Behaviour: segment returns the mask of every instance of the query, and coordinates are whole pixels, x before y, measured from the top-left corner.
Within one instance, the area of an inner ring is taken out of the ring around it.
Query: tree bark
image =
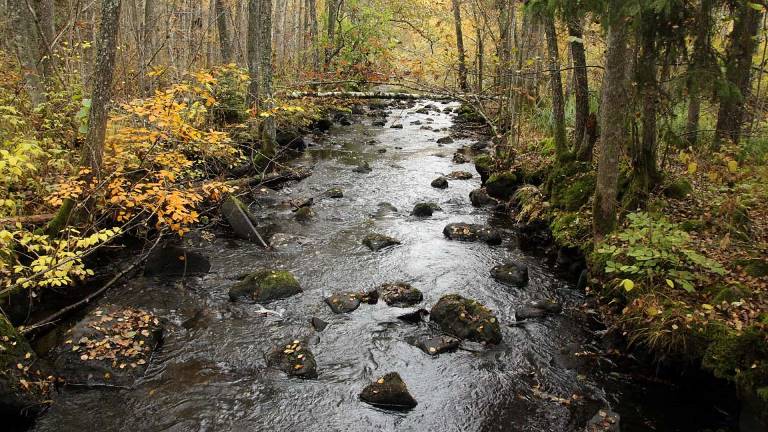
[[[260,18],[261,0],[249,0],[248,6],[247,33],[247,61],[250,78],[249,88],[247,98],[249,105],[258,107],[260,94],[260,73],[259,69],[260,63],[260,55],[261,45],[260,47],[261,32],[260,27],[261,23]]]
[[[726,79],[730,87],[721,94],[715,137],[715,147],[719,147],[724,140],[728,139],[735,143],[739,142],[744,115],[744,103],[750,92],[752,57],[756,48],[756,38],[762,12],[756,10],[747,2],[738,2],[735,7],[735,19],[730,37],[726,60]]]
[[[562,81],[560,69],[559,53],[555,23],[555,19],[553,13],[545,12],[542,17],[546,36],[549,61],[550,74],[550,85],[552,101],[553,117],[553,131],[557,158],[561,160],[565,159],[568,153],[568,149],[566,141],[565,122],[565,111],[562,87]]]
[[[696,21],[697,30],[696,33],[696,39],[694,43],[691,64],[688,70],[688,80],[687,84],[689,101],[686,126],[686,140],[689,145],[695,146],[698,140],[698,134],[701,106],[701,94],[702,82],[708,61],[711,46],[710,37],[711,26],[712,26],[711,14],[713,6],[713,0],[702,0]]]
[[[642,134],[639,142],[632,146],[632,157],[633,179],[636,187],[635,191],[647,195],[660,177],[657,167],[657,106],[659,102],[658,73],[658,56],[656,44],[656,33],[657,20],[654,12],[645,12],[642,17],[640,36],[640,57],[638,62],[636,79],[639,92],[638,96],[641,104],[642,128]]]
[[[53,73],[53,69],[55,66],[55,58],[52,53],[53,43],[56,34],[55,25],[55,4],[53,0],[37,0],[33,3],[36,16],[36,25],[39,30],[39,51],[40,57],[39,61],[41,74],[45,77],[50,77]]]
[[[227,19],[227,8],[224,0],[215,0],[214,5],[215,9],[216,19],[222,63],[227,64],[232,62],[232,52]]]
[[[335,48],[335,41],[336,27],[339,11],[341,6],[342,0],[327,0],[327,20],[326,27],[327,39],[325,52],[324,65],[325,70],[329,70]]]
[[[593,233],[596,241],[601,240],[604,236],[612,231],[616,222],[616,209],[619,152],[626,142],[626,100],[628,87],[626,74],[627,64],[627,34],[626,23],[614,17],[614,22],[610,26],[607,39],[607,48],[605,62],[605,71],[601,109],[601,147],[593,206]],[[614,2],[611,7],[618,7]]]
[[[575,98],[575,113],[574,126],[573,147],[576,151],[578,160],[587,162],[591,161],[593,150],[592,141],[588,138],[586,133],[590,107],[589,106],[589,91],[584,40],[581,22],[579,17],[573,16],[568,18],[567,23],[569,35],[571,39],[570,44],[571,54],[573,61],[574,92]]]
[[[259,70],[260,92],[262,99],[260,104],[265,110],[269,110],[273,108],[272,92],[272,77],[273,73],[272,52],[272,0],[260,0],[260,41]],[[262,126],[262,149],[263,153],[269,156],[274,155],[274,146],[276,139],[276,130],[273,116],[270,115],[264,118]]]
[[[9,3],[9,10],[15,31],[13,33],[13,42],[17,57],[21,68],[21,72],[30,101],[33,105],[37,105],[46,101],[42,72],[38,66],[38,61],[40,56],[37,33],[35,30],[34,18],[30,12],[26,0],[11,0]]]
[[[452,0],[452,6],[454,19],[458,60],[458,74],[459,86],[462,91],[468,92],[469,88],[467,78],[467,70],[465,57],[465,51],[463,41],[461,11],[461,5],[460,0]]]
[[[316,0],[307,0],[307,12],[309,20],[309,46],[311,47],[312,69],[315,73],[319,72],[319,61],[318,26]]]

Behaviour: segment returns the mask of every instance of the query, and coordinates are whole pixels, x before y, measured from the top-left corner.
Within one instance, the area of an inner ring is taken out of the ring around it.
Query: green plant
[[[628,214],[629,224],[625,229],[611,236],[597,248],[597,254],[606,259],[604,269],[606,273],[615,275],[617,283],[628,292],[638,287],[650,290],[662,288],[675,289],[679,287],[688,292],[695,292],[696,285],[707,280],[711,274],[723,275],[727,272],[720,263],[693,250],[690,236],[676,224],[668,222],[665,218],[642,212]]]

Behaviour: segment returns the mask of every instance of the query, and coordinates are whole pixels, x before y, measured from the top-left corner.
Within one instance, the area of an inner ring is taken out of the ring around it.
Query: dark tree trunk
[[[698,140],[698,135],[701,107],[701,88],[710,55],[710,34],[712,23],[711,16],[713,5],[713,0],[701,0],[701,4],[699,10],[696,20],[696,39],[694,43],[691,64],[688,70],[687,84],[689,101],[686,125],[686,140],[689,145],[695,146]]]
[[[577,158],[582,161],[591,161],[593,149],[593,142],[588,138],[586,133],[589,114],[589,93],[585,49],[583,34],[580,18],[574,16],[567,20],[568,31],[571,38],[570,46],[573,63],[574,90],[575,100],[575,112],[573,146],[577,154]]]
[[[467,70],[465,57],[465,51],[463,41],[461,14],[461,5],[460,0],[452,0],[452,4],[457,44],[458,66],[458,74],[459,86],[462,91],[467,92],[469,91],[467,76]]]
[[[55,28],[55,4],[53,0],[37,0],[33,3],[36,16],[36,26],[39,30],[39,51],[40,57],[39,62],[40,66],[40,70],[44,77],[50,77],[53,73],[53,69],[55,66],[55,57],[52,52],[53,44],[56,33]]]
[[[747,2],[737,2],[733,27],[730,37],[726,60],[726,79],[730,87],[720,95],[720,102],[715,137],[715,146],[719,147],[722,142],[727,139],[735,143],[739,142],[744,115],[744,104],[750,92],[752,57],[756,48],[756,38],[762,12],[755,9]]]
[[[11,0],[9,3],[9,10],[15,31],[13,33],[13,43],[19,63],[21,67],[21,72],[30,101],[33,105],[37,105],[46,101],[42,72],[38,66],[38,62],[40,55],[37,33],[35,30],[34,18],[30,12],[26,0]]]
[[[551,91],[553,115],[553,131],[557,158],[561,160],[565,159],[568,153],[565,128],[565,108],[564,104],[560,66],[559,53],[555,23],[555,17],[550,13],[545,13],[542,17],[547,43],[547,47],[549,62],[550,87]]]
[[[260,94],[260,75],[259,71],[260,59],[260,44],[261,34],[260,25],[261,23],[260,18],[261,0],[249,0],[248,7],[247,51],[247,61],[250,78],[248,93],[248,103],[252,106],[258,106]]]
[[[312,67],[313,72],[319,72],[319,60],[318,33],[318,25],[316,5],[316,0],[307,0],[307,11],[309,22],[309,43],[311,51]]]
[[[228,25],[227,8],[224,0],[215,0],[214,7],[215,9],[217,28],[219,38],[220,50],[223,63],[227,64],[232,62],[232,52]]]
[[[325,52],[324,66],[326,71],[329,69],[335,51],[336,33],[336,27],[339,11],[341,7],[342,0],[327,0],[327,21],[326,25],[327,45]]]
[[[640,56],[637,67],[637,81],[642,114],[642,134],[638,143],[632,147],[633,178],[637,191],[646,196],[660,177],[657,167],[657,107],[659,103],[658,72],[658,55],[655,41],[657,21],[655,14],[651,12],[642,16],[643,22],[640,37]]]
[[[260,17],[259,26],[260,34],[259,71],[260,91],[261,99],[259,102],[260,109],[269,110],[273,108],[272,95],[272,78],[273,74],[272,53],[272,0],[260,0]],[[262,126],[262,150],[265,154],[270,156],[274,155],[274,146],[276,135],[275,125],[273,116],[269,116],[264,119]]]
[[[601,146],[593,207],[593,231],[595,240],[599,240],[612,231],[616,222],[616,204],[617,196],[618,164],[621,148],[626,144],[626,123],[627,119],[626,110],[626,101],[628,88],[626,72],[627,66],[627,32],[626,23],[615,18],[608,32],[601,111]]]

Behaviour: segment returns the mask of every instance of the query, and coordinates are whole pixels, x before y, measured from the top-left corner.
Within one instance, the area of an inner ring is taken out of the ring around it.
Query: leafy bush
[[[597,247],[596,252],[600,258],[605,259],[605,272],[616,276],[617,283],[628,292],[636,288],[649,290],[681,288],[688,292],[694,292],[697,285],[708,280],[710,274],[723,275],[727,272],[720,263],[693,250],[690,236],[676,224],[671,223],[662,217],[657,217],[644,212],[628,214],[629,224],[624,230],[613,235]]]

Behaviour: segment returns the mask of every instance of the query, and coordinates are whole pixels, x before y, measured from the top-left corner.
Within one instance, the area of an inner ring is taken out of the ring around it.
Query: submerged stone
[[[366,236],[362,241],[362,243],[374,252],[379,251],[385,248],[401,244],[401,242],[391,237],[381,234],[374,233]]]
[[[443,296],[433,308],[430,313],[431,320],[439,325],[442,330],[459,338],[477,342],[482,342],[490,344],[499,344],[502,340],[501,330],[497,318],[488,308],[474,300],[468,299],[456,294]]]
[[[306,222],[310,220],[314,217],[314,211],[309,207],[300,207],[294,214],[294,216],[296,220],[302,222]]]
[[[470,173],[466,171],[453,171],[446,176],[447,178],[457,180],[469,180],[473,178],[473,174]]]
[[[409,392],[406,385],[397,372],[393,372],[387,374],[365,387],[360,394],[360,399],[365,402],[372,405],[383,408],[397,410],[405,410],[413,408],[417,405],[417,402]]]
[[[433,356],[443,353],[456,351],[460,344],[460,340],[451,336],[439,335],[427,335],[429,334],[408,338],[407,341],[408,343],[419,348],[428,355]]]
[[[490,272],[493,278],[502,283],[519,287],[527,286],[528,280],[528,267],[522,264],[512,262],[499,265],[492,268]]]
[[[266,357],[268,366],[278,369],[291,376],[307,379],[312,379],[317,377],[317,365],[313,354],[306,346],[303,342],[298,339],[289,339],[273,349]]]
[[[336,199],[341,198],[344,196],[343,191],[341,188],[332,188],[327,190],[325,194],[326,194],[327,197]]]
[[[423,308],[414,311],[406,313],[397,317],[398,319],[410,324],[418,324],[424,322],[425,318],[429,316],[429,311]]]
[[[444,189],[448,187],[448,181],[446,177],[442,176],[435,179],[431,182],[431,186],[435,188],[442,189]]]
[[[465,241],[469,242],[482,241],[490,245],[497,245],[501,244],[502,240],[500,232],[487,226],[477,224],[457,223],[453,223],[446,225],[443,231],[444,236],[452,240]]]
[[[354,171],[352,172],[361,173],[363,174],[372,172],[372,169],[367,161],[364,161],[352,170]]]
[[[409,284],[400,282],[398,283],[384,284],[378,288],[378,297],[385,302],[388,306],[401,307],[410,307],[422,301],[423,297],[422,292]]]
[[[549,315],[558,314],[562,311],[562,306],[560,303],[550,300],[538,300],[536,301],[532,301],[525,305],[520,307],[515,310],[515,317],[517,321],[535,318],[541,318]]]
[[[321,332],[328,326],[327,322],[321,319],[316,317],[312,317],[310,320],[310,323],[315,330],[319,332]]]
[[[428,217],[432,216],[433,212],[441,210],[441,208],[435,203],[429,203],[423,202],[425,203],[417,203],[411,213],[413,215],[419,217]]]
[[[498,201],[495,199],[489,196],[487,192],[484,188],[479,188],[481,189],[476,189],[470,192],[469,196],[472,204],[475,207],[495,206],[498,205]]]
[[[302,292],[301,288],[298,282],[290,272],[282,270],[261,270],[250,274],[230,288],[229,295],[231,301],[236,301],[245,297],[249,297],[257,303],[267,303],[275,300],[289,297]]]
[[[199,253],[187,250],[178,246],[166,246],[161,248],[154,250],[147,259],[144,271],[144,276],[183,276],[209,273],[211,265],[207,258]]]

